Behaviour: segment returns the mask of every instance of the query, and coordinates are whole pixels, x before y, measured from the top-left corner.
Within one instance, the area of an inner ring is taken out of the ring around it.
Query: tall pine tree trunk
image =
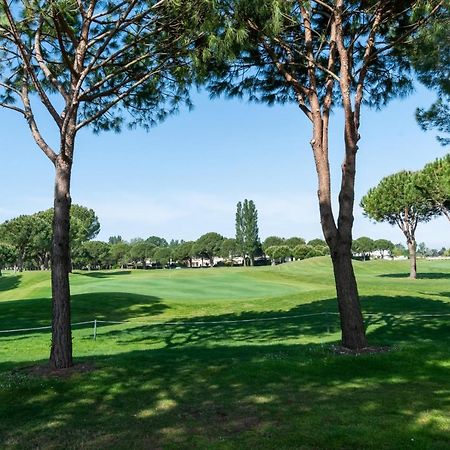
[[[367,347],[367,342],[355,275],[353,270],[351,249],[352,241],[354,190],[356,155],[356,143],[345,140],[345,157],[342,169],[341,189],[339,195],[339,212],[337,226],[334,218],[331,201],[331,192],[330,169],[328,159],[328,122],[323,120],[318,114],[314,119],[314,129],[311,144],[315,159],[319,187],[318,191],[321,225],[325,239],[329,247],[333,266],[338,306],[340,317],[342,345],[347,348],[355,350]]]
[[[364,325],[359,298],[356,279],[354,273],[351,256],[351,249],[346,243],[339,240],[335,245],[335,249],[331,252],[338,304],[340,316],[340,322],[342,334],[342,345],[347,348],[352,349],[361,349],[367,346]]]
[[[409,253],[410,267],[410,273],[409,278],[414,279],[418,278],[417,277],[417,263],[416,246],[416,242],[414,238],[410,239],[409,238],[407,244],[408,246]]]
[[[72,162],[62,153],[57,159],[55,163],[56,174],[55,179],[54,209],[53,226],[52,257],[51,263],[52,273],[51,277],[52,283],[52,338],[50,360],[52,367],[59,369],[68,368],[73,366],[72,353],[71,317],[69,275],[70,267],[70,244],[69,240],[71,199],[70,194],[70,182]]]
[[[364,325],[355,275],[353,269],[351,247],[352,240],[351,229],[341,226],[336,230],[334,224],[330,223],[331,217],[327,211],[324,215],[321,210],[321,221],[324,235],[329,246],[333,267],[341,329],[342,345],[347,348],[354,350],[365,348],[367,344]],[[346,219],[349,213],[348,221],[353,222],[351,211],[344,211],[340,210],[340,219]]]
[[[346,119],[345,132],[345,157],[342,166],[341,186],[339,198],[338,233],[336,243],[331,252],[335,277],[342,333],[342,345],[347,348],[354,349],[360,349],[367,346],[367,341],[355,275],[354,274],[351,249],[352,245],[353,215],[354,203],[357,143],[359,137],[352,117]]]

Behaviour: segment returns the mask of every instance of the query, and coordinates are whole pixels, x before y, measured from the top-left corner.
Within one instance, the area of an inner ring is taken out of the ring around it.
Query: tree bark
[[[51,365],[57,369],[69,368],[73,365],[72,352],[71,317],[69,276],[70,266],[70,245],[69,241],[71,200],[70,193],[71,161],[64,155],[59,155],[55,163],[56,174],[55,179],[52,255],[51,263],[52,271],[52,338],[50,358]]]
[[[418,278],[417,277],[417,266],[416,247],[416,243],[415,239],[409,239],[407,243],[409,252],[410,266],[410,273],[409,278],[414,279]]]
[[[333,266],[341,328],[342,344],[346,348],[357,350],[367,347],[367,342],[357,286],[352,263],[352,255],[351,250],[352,238],[354,195],[354,185],[356,170],[356,150],[357,134],[353,124],[350,120],[352,115],[346,118],[345,133],[345,156],[342,171],[341,187],[339,195],[339,212],[336,226],[331,203],[331,193],[330,170],[328,159],[328,129],[323,127],[323,121],[319,114],[314,114],[312,147],[315,160],[319,186],[318,195],[322,230],[326,241],[329,247]]]
[[[351,256],[351,248],[344,242],[341,241],[336,243],[336,247],[331,253],[336,288],[342,335],[342,345],[347,348],[356,350],[361,349],[367,346],[367,342],[365,334],[364,323],[359,298],[356,279],[354,273]]]

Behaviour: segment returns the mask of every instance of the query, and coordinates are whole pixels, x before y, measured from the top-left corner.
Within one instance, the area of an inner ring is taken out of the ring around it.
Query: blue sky
[[[294,105],[269,107],[236,100],[209,100],[206,92],[193,95],[195,110],[182,112],[147,133],[142,130],[124,131],[120,134],[104,133],[97,136],[86,130],[79,134],[75,156],[72,187],[73,202],[92,207],[98,214],[102,227],[99,239],[119,234],[127,239],[153,235],[186,240],[195,239],[205,232],[216,231],[230,237],[234,235],[235,203],[245,198],[254,199],[259,213],[260,235],[263,239],[269,235],[300,236],[310,239],[321,235],[316,194],[316,178],[310,146],[310,127],[305,118]],[[416,106],[428,106],[435,96],[420,86],[415,94],[403,100],[397,100],[381,111],[363,111],[356,189],[356,202],[384,176],[403,169],[419,169],[427,162],[444,155],[448,150],[437,144],[433,133],[423,133],[415,122],[414,113]],[[15,113],[1,110],[0,114],[1,152],[0,189],[0,222],[18,215],[52,207],[53,171],[51,164],[35,145],[22,118]],[[388,238],[395,242],[404,242],[400,230],[385,224],[375,224],[363,217],[361,209],[356,205],[354,237],[365,235],[375,238]],[[334,193],[337,198],[343,148],[341,113],[338,109],[333,116],[330,138]],[[418,226],[417,239],[432,247],[450,246],[449,222],[442,218]],[[48,140],[57,143],[57,135],[47,119],[43,116],[41,126]]]

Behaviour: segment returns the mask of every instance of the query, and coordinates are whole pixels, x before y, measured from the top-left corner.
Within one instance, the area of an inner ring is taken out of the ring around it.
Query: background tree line
[[[9,266],[19,271],[26,269],[36,270],[37,269],[46,270],[50,269],[51,263],[52,235],[53,208],[30,215],[22,215],[0,224],[0,267]],[[96,237],[100,230],[100,224],[98,218],[93,210],[79,205],[72,205],[70,215],[70,243],[73,263],[83,254],[86,243]]]
[[[169,241],[162,237],[135,238],[128,241],[119,236],[111,236],[106,242],[95,239],[100,230],[100,224],[94,210],[74,204],[71,211],[71,265],[73,269],[90,270],[121,268],[147,269],[185,267],[194,267],[193,260],[200,261],[200,267],[218,265],[222,266],[247,265],[252,257],[252,264],[262,265],[269,264],[273,265],[295,260],[301,260],[314,257],[329,255],[329,249],[324,240],[318,238],[307,241],[300,237],[288,237],[270,236],[261,242],[257,234],[250,239],[256,245],[250,249],[242,244],[241,235],[242,229],[237,225],[236,238],[229,238],[215,232],[206,233],[193,242],[173,239]],[[52,211],[50,209],[30,215],[23,215],[0,224],[0,269],[9,267],[19,271],[26,270],[49,270],[51,261],[51,241]],[[374,256],[383,257],[408,256],[408,249],[401,244],[395,244],[385,239],[374,240],[364,236],[353,240],[352,249],[355,257],[362,260],[369,259]],[[450,256],[450,249],[428,249],[424,243],[419,243],[417,250],[418,256]],[[257,231],[257,222],[250,221],[252,230]],[[258,216],[253,203],[253,215]]]

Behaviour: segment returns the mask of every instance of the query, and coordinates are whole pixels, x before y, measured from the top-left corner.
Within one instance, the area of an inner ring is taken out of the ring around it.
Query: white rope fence
[[[37,327],[31,328],[11,329],[9,330],[0,330],[0,333],[12,333],[19,332],[36,331],[41,330],[50,329],[53,327],[50,325],[48,326]],[[94,323],[94,321],[88,321],[84,322],[72,323],[71,326],[90,324]]]
[[[95,319],[90,321],[72,323],[71,326],[76,326],[94,324],[93,338],[96,339],[97,335],[97,328],[99,324],[112,325],[117,325],[121,324],[150,326],[154,325],[173,326],[209,325],[215,325],[260,322],[286,320],[316,316],[335,316],[340,314],[336,312],[321,312],[298,315],[291,315],[257,318],[242,319],[213,321],[141,321],[117,321],[99,320]],[[378,313],[366,313],[364,317],[377,317],[381,318],[388,317],[414,318],[427,317],[439,317],[450,316],[450,313],[420,314],[389,314],[381,315]],[[23,332],[47,330],[52,328],[52,325],[39,327],[27,328],[0,330],[0,334],[6,334]]]

